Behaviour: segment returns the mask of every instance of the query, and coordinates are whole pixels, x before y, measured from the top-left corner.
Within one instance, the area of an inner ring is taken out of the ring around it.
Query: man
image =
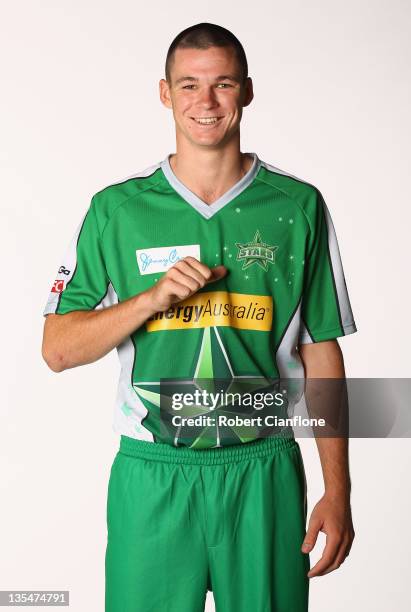
[[[356,331],[331,218],[318,189],[260,160],[256,154],[240,152],[240,124],[243,108],[253,100],[253,88],[243,47],[232,33],[216,25],[204,23],[190,27],[177,36],[168,50],[165,77],[159,81],[161,102],[174,113],[177,152],[152,167],[96,193],[59,270],[46,307],[43,356],[55,372],[96,361],[117,346],[122,367],[113,427],[122,437],[111,471],[107,507],[108,537],[106,556],[106,612],[157,611],[195,612],[203,610],[207,588],[213,591],[217,612],[301,612],[307,610],[309,577],[324,575],[338,567],[349,552],[354,535],[351,517],[347,441],[343,438],[317,438],[326,491],[313,510],[306,533],[306,481],[299,444],[286,428],[249,425],[227,424],[217,416],[244,416],[248,410],[223,403],[212,409],[205,396],[221,382],[223,390],[262,390],[299,376],[315,378],[344,378],[344,365],[337,338]],[[309,571],[309,556],[320,530],[328,535],[322,558]],[[280,408],[264,407],[263,414],[281,412]],[[192,401],[184,391],[199,392]],[[188,421],[206,415],[210,421]]]

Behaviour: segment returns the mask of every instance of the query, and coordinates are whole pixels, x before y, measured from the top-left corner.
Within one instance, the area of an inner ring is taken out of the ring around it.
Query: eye
[[[190,85],[186,85],[181,88],[185,89],[191,89],[195,87],[195,85],[193,84],[188,84]]]
[[[220,83],[219,82],[218,87],[222,86],[223,88],[227,88],[225,87],[229,88],[233,86],[232,85],[228,83]]]

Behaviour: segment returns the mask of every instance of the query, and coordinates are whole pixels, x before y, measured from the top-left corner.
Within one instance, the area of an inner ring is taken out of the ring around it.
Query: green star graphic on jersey
[[[257,230],[254,237],[253,241],[244,244],[240,243],[235,243],[239,251],[237,254],[237,261],[241,260],[245,260],[242,269],[243,271],[255,263],[266,271],[268,268],[268,263],[274,264],[274,255],[279,246],[269,245],[262,241],[259,230]]]
[[[237,376],[234,372],[217,328],[213,327],[204,329],[201,345],[195,365],[193,378],[183,380],[159,381],[147,382],[143,381],[134,383],[134,388],[141,399],[151,403],[150,413],[157,412],[163,423],[169,430],[170,440],[174,445],[178,445],[179,439],[190,439],[192,448],[204,448],[223,445],[228,432],[221,432],[218,424],[201,428],[172,426],[168,421],[168,416],[178,414],[185,417],[195,417],[201,415],[210,415],[223,414],[230,417],[236,414],[251,416],[264,411],[256,411],[252,406],[248,407],[219,403],[214,410],[208,405],[201,404],[185,405],[176,413],[172,405],[172,393],[188,393],[193,394],[196,389],[205,390],[209,393],[255,393],[273,388],[273,384],[279,385],[278,380],[274,381],[262,376]],[[257,439],[260,435],[258,428],[251,426],[234,426],[229,428],[231,438],[235,438],[238,443]]]

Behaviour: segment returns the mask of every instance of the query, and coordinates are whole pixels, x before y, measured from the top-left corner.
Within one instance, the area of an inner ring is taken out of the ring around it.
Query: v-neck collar
[[[189,204],[199,213],[204,217],[208,219],[239,195],[245,189],[250,185],[258,173],[261,166],[261,162],[255,153],[246,153],[253,157],[253,162],[250,168],[244,176],[226,192],[221,196],[214,203],[208,204],[185,186],[177,177],[172,170],[169,159],[171,155],[170,153],[160,164],[165,177],[174,190]]]

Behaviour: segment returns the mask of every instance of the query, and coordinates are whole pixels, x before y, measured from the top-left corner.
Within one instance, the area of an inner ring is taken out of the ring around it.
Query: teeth
[[[203,118],[195,119],[196,122],[202,124],[210,124],[215,123],[219,120],[218,119],[217,117],[214,117],[210,118]]]

